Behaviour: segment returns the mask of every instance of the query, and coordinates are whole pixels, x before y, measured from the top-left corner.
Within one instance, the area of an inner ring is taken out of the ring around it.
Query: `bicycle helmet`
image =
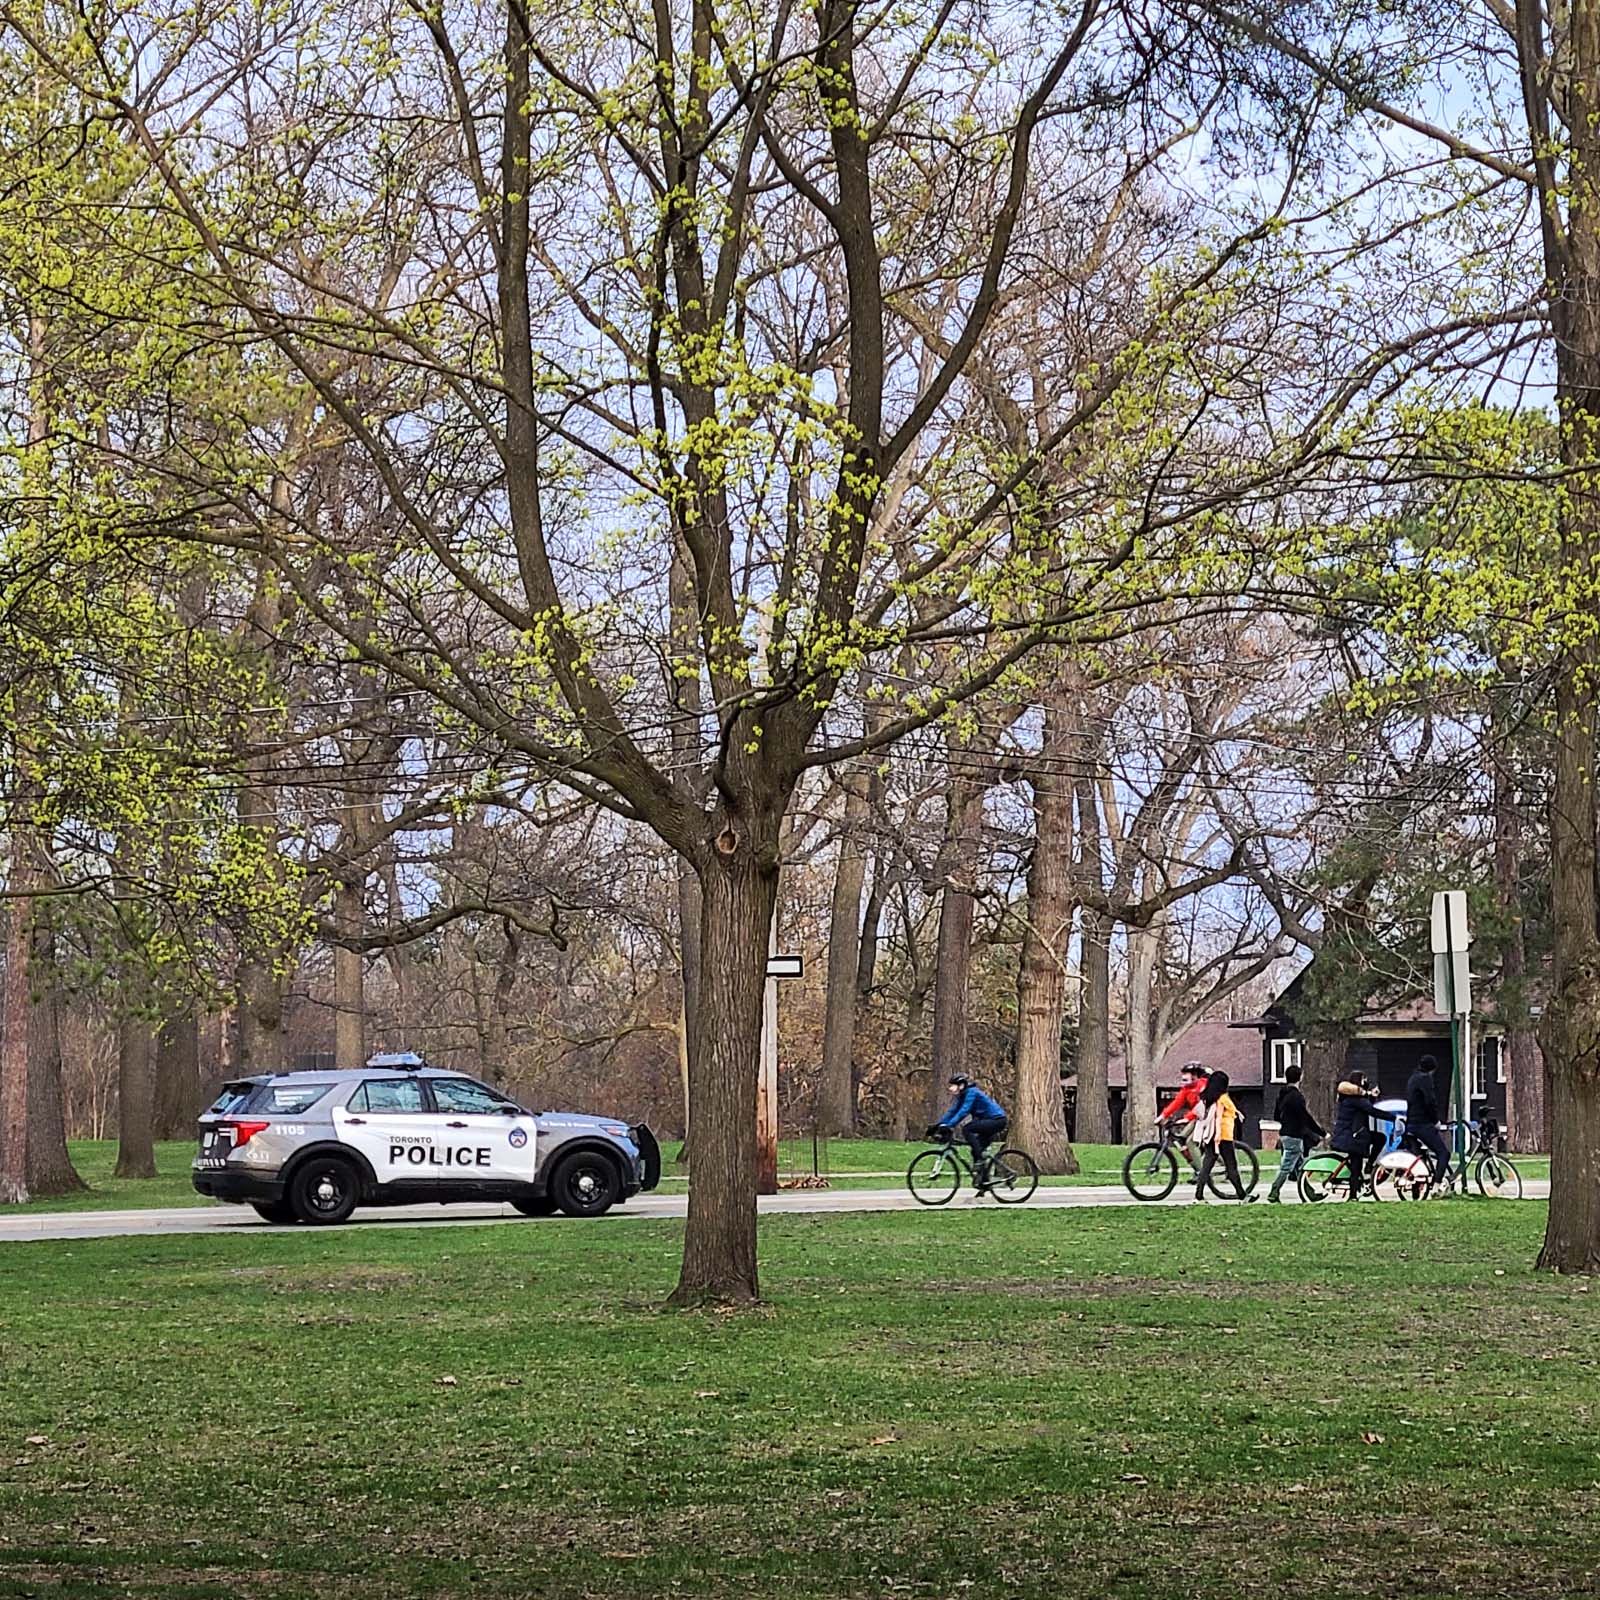
[[[968,1074],[958,1072],[951,1074],[947,1081],[950,1086],[964,1088],[971,1086],[974,1081]]]
[[[1194,1060],[1183,1063],[1180,1069],[1180,1073],[1201,1076],[1209,1076],[1209,1070],[1202,1061]]]

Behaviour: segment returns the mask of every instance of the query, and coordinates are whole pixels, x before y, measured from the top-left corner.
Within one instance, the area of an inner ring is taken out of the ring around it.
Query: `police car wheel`
[[[251,1207],[264,1222],[280,1225],[292,1224],[298,1220],[296,1213],[291,1205],[286,1201],[274,1202],[251,1202]]]
[[[546,1195],[541,1197],[513,1200],[511,1204],[515,1210],[527,1217],[547,1217],[553,1215],[557,1209],[557,1203],[552,1196]]]
[[[297,1170],[290,1186],[289,1202],[300,1221],[310,1224],[330,1225],[345,1222],[354,1210],[360,1195],[359,1176],[351,1163],[337,1157],[317,1157],[307,1162]]]
[[[560,1210],[570,1217],[589,1217],[601,1215],[615,1203],[620,1194],[620,1182],[616,1164],[602,1154],[579,1152],[564,1159],[554,1173],[550,1185],[550,1192]]]

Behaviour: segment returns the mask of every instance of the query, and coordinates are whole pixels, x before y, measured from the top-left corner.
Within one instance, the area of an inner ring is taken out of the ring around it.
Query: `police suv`
[[[225,1083],[218,1099],[199,1119],[200,1149],[192,1168],[194,1188],[203,1195],[252,1206],[267,1222],[329,1224],[346,1222],[358,1204],[390,1205],[456,1201],[502,1201],[530,1216],[594,1217],[660,1180],[660,1150],[648,1127],[598,1117],[555,1112],[530,1113],[503,1094],[474,1078],[428,1066],[412,1053],[372,1056],[365,1069],[252,1076]]]

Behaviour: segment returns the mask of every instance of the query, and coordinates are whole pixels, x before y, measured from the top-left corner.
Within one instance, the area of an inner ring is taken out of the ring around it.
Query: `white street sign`
[[[803,955],[775,953],[769,956],[766,968],[766,977],[770,979],[797,979],[803,977]]]
[[[1467,901],[1465,891],[1436,891],[1432,897],[1431,948],[1434,954],[1467,949],[1471,942],[1467,921]]]
[[[1466,1016],[1472,1009],[1468,950],[1460,949],[1450,954],[1441,952],[1434,955],[1434,1009],[1442,1016]],[[1454,994],[1451,993],[1452,964],[1454,968]]]

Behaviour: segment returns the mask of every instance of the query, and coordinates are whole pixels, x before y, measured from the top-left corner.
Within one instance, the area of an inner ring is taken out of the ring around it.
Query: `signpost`
[[[803,957],[798,954],[779,953],[776,948],[777,929],[774,916],[766,970],[761,1041],[761,1060],[757,1100],[757,1190],[762,1194],[777,1193],[778,1151],[778,1028],[777,997],[779,981],[803,977]]]
[[[1468,930],[1465,891],[1436,891],[1432,899],[1431,937],[1435,974],[1434,1009],[1449,1018],[1452,1061],[1452,1103],[1456,1120],[1456,1155],[1464,1156],[1466,1123],[1472,1111],[1463,1094],[1463,1025],[1471,1010],[1471,990],[1469,960],[1470,934]]]

